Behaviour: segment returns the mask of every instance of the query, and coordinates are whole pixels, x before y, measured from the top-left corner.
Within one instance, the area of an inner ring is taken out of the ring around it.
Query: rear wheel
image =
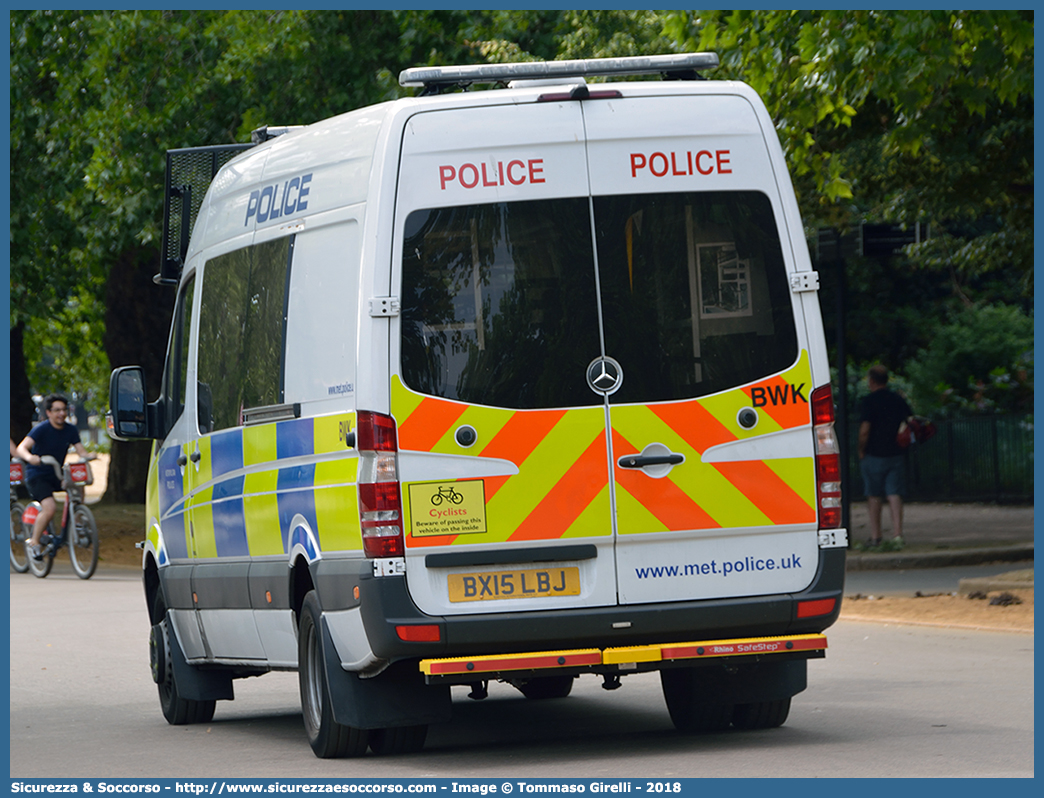
[[[514,685],[520,690],[526,698],[535,700],[544,699],[564,698],[570,694],[573,685],[574,677],[570,675],[558,675],[560,676],[537,677]]]
[[[406,754],[419,752],[423,748],[428,728],[427,724],[412,726],[374,729],[369,732],[369,746],[373,753],[379,755],[385,755]]]
[[[334,719],[329,693],[326,683],[324,651],[321,630],[321,610],[315,591],[308,591],[301,608],[298,638],[298,662],[299,682],[304,723],[309,742],[316,756],[320,758],[359,756],[365,753],[369,739],[368,731],[337,723]]]
[[[679,731],[691,733],[704,733],[726,730],[731,723],[734,711],[734,704],[716,701],[712,690],[708,690],[706,685],[701,685],[700,668],[678,668],[661,670],[661,684],[672,722]]]
[[[166,610],[158,597],[154,617],[162,619],[152,629],[150,636],[150,655],[153,677],[157,684],[161,709],[166,720],[172,725],[183,725],[209,722],[213,717],[216,706],[216,700],[190,700],[181,697],[174,676],[170,650],[171,642]]]
[[[732,722],[736,728],[746,730],[774,728],[781,726],[787,719],[791,703],[791,697],[783,699],[745,704],[737,704],[733,713]]]
[[[76,574],[82,579],[89,579],[93,574],[97,566],[99,554],[99,536],[95,520],[89,508],[84,505],[78,505],[74,512],[70,531],[69,548],[70,558]]]
[[[10,528],[11,544],[10,553],[11,565],[17,573],[25,573],[29,568],[29,559],[25,544],[32,532],[27,529],[22,520],[25,509],[25,505],[18,501],[14,501],[11,505],[11,523]]]

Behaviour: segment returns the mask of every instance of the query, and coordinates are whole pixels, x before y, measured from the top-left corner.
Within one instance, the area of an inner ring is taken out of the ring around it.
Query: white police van
[[[783,154],[764,106],[748,85],[701,79],[718,57],[707,53],[634,58],[410,69],[399,77],[419,95],[358,110],[305,127],[256,131],[255,144],[170,151],[162,281],[178,286],[171,336],[157,400],[148,404],[141,368],[115,369],[109,398],[115,435],[155,440],[148,484],[144,584],[152,626],[151,661],[164,715],[172,723],[206,722],[238,678],[298,669],[307,737],[320,757],[419,750],[429,724],[450,718],[453,684],[484,698],[489,680],[507,681],[531,698],[565,697],[577,676],[594,673],[612,690],[624,675],[658,670],[672,722],[685,731],[778,726],[805,685],[807,659],[825,656],[824,631],[840,612],[847,535],[840,527],[839,460],[817,288]],[[588,78],[661,73],[666,80],[587,82]],[[473,84],[498,84],[495,90],[449,92]]]

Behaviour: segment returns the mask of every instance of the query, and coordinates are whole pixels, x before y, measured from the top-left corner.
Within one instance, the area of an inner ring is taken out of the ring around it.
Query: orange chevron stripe
[[[800,383],[795,384],[805,401],[796,398],[789,382],[781,375],[758,384],[746,387],[742,390],[753,402],[752,391],[756,388],[765,390],[765,396],[769,401],[758,407],[759,411],[765,412],[784,429],[802,426],[810,423],[811,408],[808,399],[811,392],[811,384],[805,383],[803,388]],[[775,405],[771,400],[773,396],[778,400]]]
[[[815,508],[811,506],[762,461],[743,461],[728,463],[717,463],[713,466],[775,524],[783,524],[812,522],[816,520]]]
[[[450,427],[467,409],[467,405],[450,402],[432,398],[425,398],[401,424],[398,431],[398,437],[400,449],[430,452]]]
[[[729,441],[736,440],[736,436],[696,400],[669,404],[652,404],[647,407],[691,446],[701,454],[711,446]],[[628,451],[637,451],[635,446],[628,444],[632,447]]]
[[[607,456],[604,433],[599,433],[563,477],[510,536],[509,540],[532,540],[560,538],[577,518],[599,494],[607,481]],[[606,535],[611,531],[610,519],[606,517]]]
[[[622,487],[671,531],[695,529],[717,528],[721,526],[686,493],[667,477],[656,479],[649,477],[637,470],[629,470],[614,466],[615,481]],[[614,429],[613,434],[614,459],[623,453],[638,451],[636,447]]]
[[[527,458],[565,414],[566,410],[553,410],[549,411],[517,411],[479,454],[484,457],[491,457],[509,460],[520,467]],[[487,503],[509,478],[496,477],[486,479],[486,497]]]

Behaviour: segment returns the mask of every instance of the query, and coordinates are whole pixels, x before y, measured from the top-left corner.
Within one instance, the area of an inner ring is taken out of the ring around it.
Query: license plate
[[[572,566],[480,573],[450,574],[448,578],[449,601],[454,602],[485,601],[580,595],[579,567]]]

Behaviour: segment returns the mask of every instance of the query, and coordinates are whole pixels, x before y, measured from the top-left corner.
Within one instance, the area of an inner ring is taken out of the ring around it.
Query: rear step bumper
[[[751,658],[755,660],[770,657],[774,660],[823,658],[827,647],[827,638],[821,634],[798,635],[687,642],[600,649],[566,650],[420,660],[419,667],[428,683],[464,684],[482,680],[545,676],[559,674],[599,673],[620,674],[648,671],[680,666],[689,667],[736,658]]]

